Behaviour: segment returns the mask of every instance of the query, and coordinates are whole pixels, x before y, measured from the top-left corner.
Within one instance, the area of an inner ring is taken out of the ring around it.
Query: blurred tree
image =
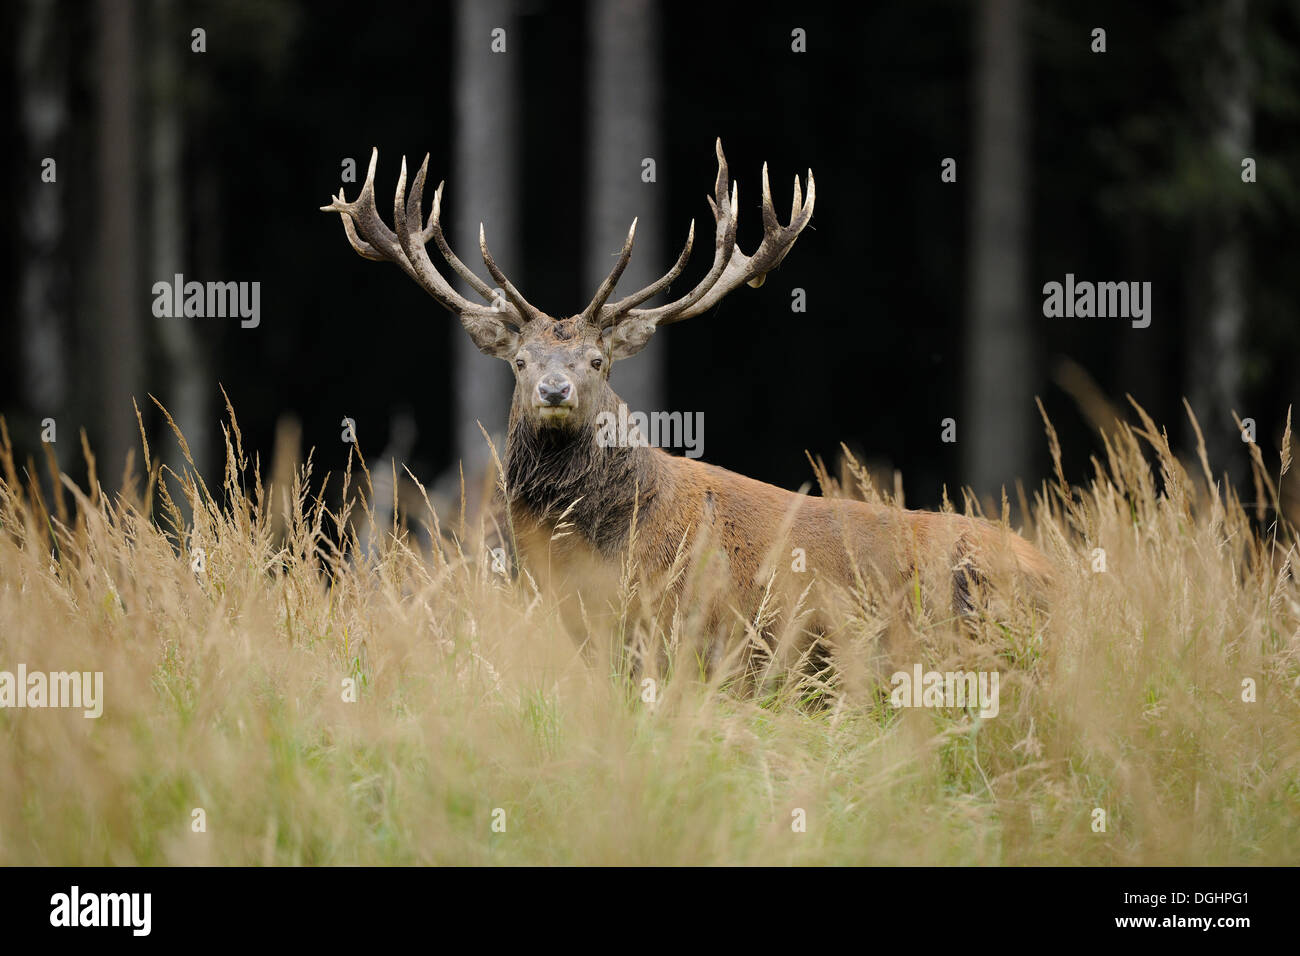
[[[30,177],[19,191],[23,206],[17,222],[21,231],[20,256],[19,338],[22,362],[21,388],[24,405],[36,422],[50,416],[70,427],[72,417],[63,415],[68,397],[67,343],[69,302],[66,293],[68,278],[64,248],[65,192],[58,176],[68,176],[73,168],[62,149],[69,110],[66,70],[69,39],[67,31],[59,28],[60,5],[49,0],[28,0],[23,4],[18,64],[24,176]],[[55,452],[75,446],[67,441],[54,446]]]
[[[93,253],[97,261],[97,308],[89,316],[99,396],[95,407],[101,423],[99,445],[96,451],[106,486],[115,482],[129,450],[138,443],[138,429],[131,403],[133,397],[143,393],[144,343],[140,318],[144,310],[138,295],[137,160],[135,133],[135,64],[138,59],[133,6],[101,0],[96,4],[99,18],[96,72],[98,83],[97,231]]]
[[[1027,115],[1021,3],[1017,0],[981,0],[976,13],[974,191],[969,250],[969,312],[966,338],[965,415],[958,420],[958,443],[963,452],[965,479],[979,496],[998,495],[1001,487],[1013,488],[1015,480],[1029,473],[1033,435],[1031,428],[1035,382],[1031,357],[1031,322],[1026,299]]]
[[[1295,302],[1300,293],[1300,274],[1294,268],[1294,226],[1300,207],[1299,150],[1295,133],[1300,112],[1300,58],[1297,53],[1300,7],[1289,0],[1224,0],[1211,4],[1176,3],[1174,15],[1140,8],[1127,43],[1144,51],[1152,84],[1142,97],[1133,97],[1122,69],[1113,70],[1127,94],[1117,113],[1102,114],[1090,136],[1097,158],[1097,202],[1109,219],[1105,227],[1140,229],[1149,245],[1161,244],[1153,269],[1155,305],[1153,324],[1170,331],[1169,347],[1150,356],[1171,369],[1163,394],[1173,400],[1156,417],[1179,416],[1178,396],[1187,396],[1199,421],[1213,470],[1239,484],[1247,478],[1246,451],[1231,413],[1257,419],[1260,441],[1269,446],[1280,435],[1286,404],[1295,401],[1300,324],[1295,321]],[[1243,181],[1243,159],[1255,160],[1255,182]],[[1182,441],[1190,448],[1195,436],[1186,424]],[[1117,391],[1128,391],[1143,383],[1123,381]]]
[[[482,221],[494,259],[517,282],[524,269],[520,219],[519,180],[522,147],[518,135],[519,51],[510,46],[519,42],[519,3],[515,0],[457,0],[453,42],[454,151],[449,182],[452,246],[467,263],[473,263],[479,246],[479,226]],[[447,326],[454,356],[452,376],[455,423],[452,473],[462,461],[467,479],[486,468],[491,458],[477,423],[488,430],[501,450],[514,379],[502,362],[484,357],[455,321]],[[464,296],[474,298],[474,291],[447,271]]]
[[[1219,201],[1204,204],[1194,212],[1196,226],[1192,265],[1187,274],[1196,292],[1190,297],[1192,321],[1187,359],[1187,392],[1191,406],[1203,424],[1208,456],[1215,468],[1226,470],[1232,483],[1239,486],[1246,477],[1245,459],[1232,415],[1251,417],[1243,402],[1243,351],[1246,321],[1246,241],[1239,202]],[[1223,194],[1238,190],[1242,159],[1249,155],[1253,123],[1249,71],[1246,49],[1246,0],[1224,0],[1212,13],[1204,34],[1208,49],[1198,99],[1205,104],[1208,162]]]
[[[635,251],[612,299],[650,284],[668,267],[662,260],[665,210],[664,184],[642,182],[643,160],[663,163],[660,115],[659,16],[654,0],[624,0],[618,3],[588,3],[589,39],[586,220],[585,294],[592,295],[608,273],[624,241],[632,218],[638,218]],[[661,409],[664,401],[664,358],[666,346],[656,338],[634,361],[617,365],[615,388],[631,409]]]
[[[184,42],[186,31],[179,30],[172,4],[165,0],[151,0],[147,41],[149,49],[149,191],[151,203],[150,280],[171,282],[174,275],[184,272],[186,237],[183,171],[181,164],[183,90],[178,65],[178,45]],[[154,389],[185,434],[199,472],[207,474],[212,439],[208,413],[211,383],[192,320],[181,316],[154,318],[163,358],[166,380]],[[160,444],[162,459],[176,472],[182,463],[178,445],[169,439]]]

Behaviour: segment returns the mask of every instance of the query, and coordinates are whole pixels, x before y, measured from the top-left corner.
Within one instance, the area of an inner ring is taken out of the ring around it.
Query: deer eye
[[[602,367],[603,363],[603,358],[596,358],[591,361],[592,368],[598,370]]]
[[[522,370],[525,366],[525,360],[522,358],[517,358],[515,361],[516,368]]]

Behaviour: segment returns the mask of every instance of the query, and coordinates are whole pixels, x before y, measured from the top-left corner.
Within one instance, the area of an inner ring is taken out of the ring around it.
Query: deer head
[[[677,300],[650,309],[639,306],[664,291],[679,277],[691,253],[694,239],[694,220],[677,262],[663,277],[635,293],[612,303],[608,301],[631,257],[636,227],[635,219],[616,263],[583,312],[563,319],[552,318],[529,303],[495,263],[480,224],[480,251],[495,288],[471,271],[448,246],[439,221],[443,183],[436,190],[427,223],[420,228],[422,200],[428,160],[427,154],[407,195],[404,156],[394,201],[394,229],[389,229],[376,210],[373,184],[379,152],[373,150],[365,183],[356,201],[347,202],[342,191],[322,210],[340,213],[349,242],[365,259],[392,261],[421,285],[442,307],[456,315],[480,351],[511,363],[516,381],[511,417],[523,419],[537,429],[572,429],[590,424],[596,413],[618,403],[608,383],[612,363],[640,352],[659,327],[704,313],[744,282],[756,287],[785,257],[814,212],[815,184],[809,169],[806,201],[796,175],[790,223],[782,227],[772,204],[766,163],[762,175],[763,240],[751,256],[737,247],[738,186],[731,183],[720,139],[717,143],[718,170],[713,196],[708,199],[715,221],[715,251],[711,268],[697,286]],[[434,267],[425,248],[431,239],[447,263],[486,303],[481,305],[463,298]]]

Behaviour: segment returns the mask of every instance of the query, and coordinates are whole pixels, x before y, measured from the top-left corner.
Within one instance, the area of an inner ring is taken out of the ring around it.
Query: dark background
[[[1269,462],[1300,384],[1300,277],[1296,227],[1300,190],[1300,9],[1295,2],[910,2],[883,4],[661,4],[653,44],[659,74],[657,185],[627,170],[631,208],[652,188],[665,225],[663,248],[637,251],[665,272],[694,216],[701,241],[683,282],[694,283],[707,267],[712,229],[704,199],[714,177],[713,139],[721,135],[742,199],[740,245],[751,251],[759,236],[759,168],[769,162],[777,210],[785,217],[792,174],[815,170],[818,202],[812,224],[762,290],[738,289],[717,311],[660,332],[666,409],[705,412],[705,460],[791,488],[812,478],[804,449],[832,461],[842,440],[874,463],[902,470],[909,505],[931,505],[975,476],[969,449],[1000,426],[968,416],[970,388],[1007,389],[1013,411],[1002,420],[1022,454],[1006,464],[1032,488],[1050,466],[1032,397],[1040,395],[1061,436],[1069,479],[1085,479],[1103,406],[1080,399],[1088,380],[1118,408],[1129,392],[1186,448],[1185,394],[1196,404],[1216,469],[1241,479],[1246,459],[1231,414],[1254,417]],[[430,154],[430,180],[448,178],[457,131],[452,106],[455,3],[238,2],[99,3],[5,3],[5,174],[14,208],[5,233],[0,407],[19,452],[39,456],[40,419],[57,418],[59,461],[77,475],[80,427],[101,455],[101,481],[116,485],[123,452],[107,422],[140,399],[153,445],[165,439],[147,392],[174,408],[175,376],[152,314],[154,215],[156,187],[148,162],[151,112],[169,102],[178,118],[183,177],[178,263],[188,279],[262,281],[261,327],[241,330],[236,319],[171,319],[192,324],[202,416],[215,425],[223,383],[239,416],[245,446],[269,460],[278,421],[295,416],[320,468],[342,469],[341,416],[353,417],[369,455],[387,446],[395,411],[409,409],[419,431],[408,463],[429,482],[454,462],[452,341],[464,332],[393,265],[365,262],[348,247],[337,217],[317,211],[339,187],[340,160],[355,157],[363,175],[371,146],[379,146],[378,205],[387,217],[400,158]],[[515,3],[507,56],[516,57],[521,261],[501,263],[531,301],[554,314],[571,314],[587,303],[581,185],[589,174],[591,9],[579,3]],[[1003,54],[981,30],[1010,10],[1023,55],[1022,174],[1013,179],[1026,223],[1019,240],[976,228],[980,71]],[[1028,359],[1000,368],[973,363],[972,252],[990,237],[1016,242],[1025,263],[1010,327]],[[1122,319],[1044,319],[1041,286],[1070,272],[1080,279],[1153,283],[1153,322],[1143,330]],[[105,23],[122,16],[133,38],[122,115],[105,106]],[[122,188],[140,254],[121,258],[105,224],[105,188]],[[48,358],[64,384],[45,396],[32,374],[34,327],[57,330]],[[54,131],[38,132],[24,106],[48,87],[66,107]],[[35,236],[28,215],[38,189],[57,190],[59,230]],[[124,135],[136,145],[130,171],[105,174],[105,143]],[[122,340],[140,359],[128,392],[104,371],[120,362]],[[156,44],[175,42],[176,72],[160,83],[150,69]],[[198,451],[206,470],[223,457],[216,427]],[[35,303],[24,279],[34,269],[55,277]],[[58,157],[58,184],[40,183],[41,156]],[[1244,107],[1246,149],[1223,134]],[[1241,182],[1241,156],[1258,161],[1258,183]],[[940,442],[941,419],[957,419],[958,443]],[[940,182],[942,158],[958,159],[957,183]],[[791,288],[807,290],[807,313],[791,314]],[[207,53],[189,51],[193,26],[207,30]],[[1107,52],[1090,52],[1092,28],[1106,28]],[[807,30],[807,53],[791,52],[792,28]],[[1225,107],[1223,76],[1245,78]],[[111,335],[122,321],[137,324],[125,341]],[[32,18],[54,25],[32,41]]]

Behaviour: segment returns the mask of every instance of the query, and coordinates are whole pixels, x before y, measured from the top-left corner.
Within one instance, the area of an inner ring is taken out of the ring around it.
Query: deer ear
[[[520,336],[500,319],[492,315],[476,313],[462,313],[459,317],[463,326],[478,349],[487,355],[510,361],[518,351]]]
[[[607,345],[612,359],[617,360],[629,357],[641,351],[648,343],[657,328],[657,324],[653,320],[638,318],[627,318],[605,331],[602,337]]]

